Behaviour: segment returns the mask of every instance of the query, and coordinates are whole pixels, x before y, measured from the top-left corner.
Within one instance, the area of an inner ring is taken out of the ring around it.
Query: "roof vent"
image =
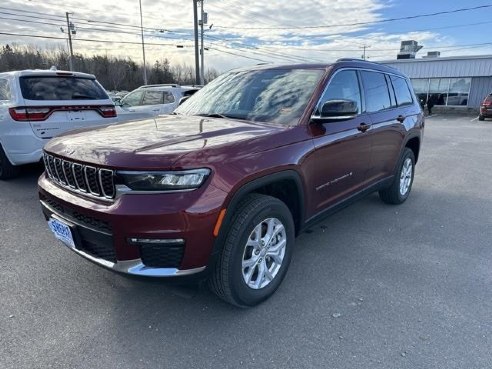
[[[55,66],[53,66],[49,69],[52,71],[57,71],[57,67]]]
[[[423,58],[436,58],[440,57],[440,52],[438,51],[430,51],[432,52],[428,52],[427,55],[423,56]]]
[[[415,59],[416,54],[419,50],[423,48],[424,47],[420,45],[419,46],[417,41],[413,40],[410,40],[406,41],[401,41],[400,51],[397,55],[397,59]]]

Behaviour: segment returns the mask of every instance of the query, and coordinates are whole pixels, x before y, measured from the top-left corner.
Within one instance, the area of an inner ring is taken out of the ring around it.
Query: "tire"
[[[277,290],[286,274],[291,259],[295,236],[294,223],[290,211],[283,202],[273,197],[259,194],[249,194],[239,205],[234,214],[219,257],[209,281],[209,287],[220,298],[229,303],[239,307],[249,307],[254,306],[266,300]],[[264,268],[269,271],[270,277],[264,272],[260,271]],[[268,233],[273,232],[275,236],[271,237]]]
[[[479,115],[478,120],[480,121],[484,121],[485,119],[485,117],[481,115]]]
[[[3,180],[13,178],[19,175],[19,167],[17,167],[11,164],[5,153],[3,149],[0,144],[0,179]]]
[[[391,185],[387,188],[379,191],[379,195],[382,201],[389,204],[400,204],[406,201],[411,191],[415,170],[415,157],[413,151],[406,147],[403,152],[399,161],[395,177]]]

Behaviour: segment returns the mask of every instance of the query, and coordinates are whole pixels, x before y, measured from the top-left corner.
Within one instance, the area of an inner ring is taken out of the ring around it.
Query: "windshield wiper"
[[[85,95],[79,94],[75,94],[77,95],[72,95],[72,98],[73,100],[78,99],[94,99],[94,97],[92,96]]]
[[[230,114],[214,113],[212,113],[206,114],[208,113],[204,113],[200,114],[195,114],[195,115],[203,117],[213,118],[232,119],[242,120],[246,120],[247,119],[243,116],[239,116]]]

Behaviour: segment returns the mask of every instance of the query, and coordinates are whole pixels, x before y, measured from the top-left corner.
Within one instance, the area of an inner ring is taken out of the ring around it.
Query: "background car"
[[[0,73],[0,179],[5,179],[13,177],[18,173],[19,165],[37,162],[41,161],[43,145],[51,138],[72,129],[118,122],[114,104],[104,89],[98,82],[94,75],[74,72],[51,70],[25,70]]]
[[[491,93],[483,100],[480,106],[480,109],[479,120],[484,122],[485,118],[492,118],[492,93]]]
[[[125,120],[146,118],[164,114],[171,114],[179,104],[180,99],[192,95],[201,88],[197,86],[182,86],[175,84],[160,84],[158,85],[148,85],[142,86],[131,92],[121,99],[117,107],[118,116]]]

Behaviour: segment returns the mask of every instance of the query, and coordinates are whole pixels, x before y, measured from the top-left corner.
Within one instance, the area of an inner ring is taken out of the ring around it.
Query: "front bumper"
[[[211,255],[214,242],[213,231],[221,205],[222,191],[212,188],[177,195],[173,194],[135,195],[125,194],[112,203],[101,203],[68,191],[56,185],[43,174],[39,181],[40,200],[45,219],[56,218],[73,228],[75,247],[69,247],[77,254],[103,267],[119,272],[138,276],[161,277],[179,277],[199,273],[205,270]],[[184,239],[181,249],[177,247],[161,250],[165,255],[156,255],[156,248],[150,249],[130,243],[131,238],[152,239]],[[185,206],[177,212],[178,205]],[[210,191],[214,194],[208,197]]]

